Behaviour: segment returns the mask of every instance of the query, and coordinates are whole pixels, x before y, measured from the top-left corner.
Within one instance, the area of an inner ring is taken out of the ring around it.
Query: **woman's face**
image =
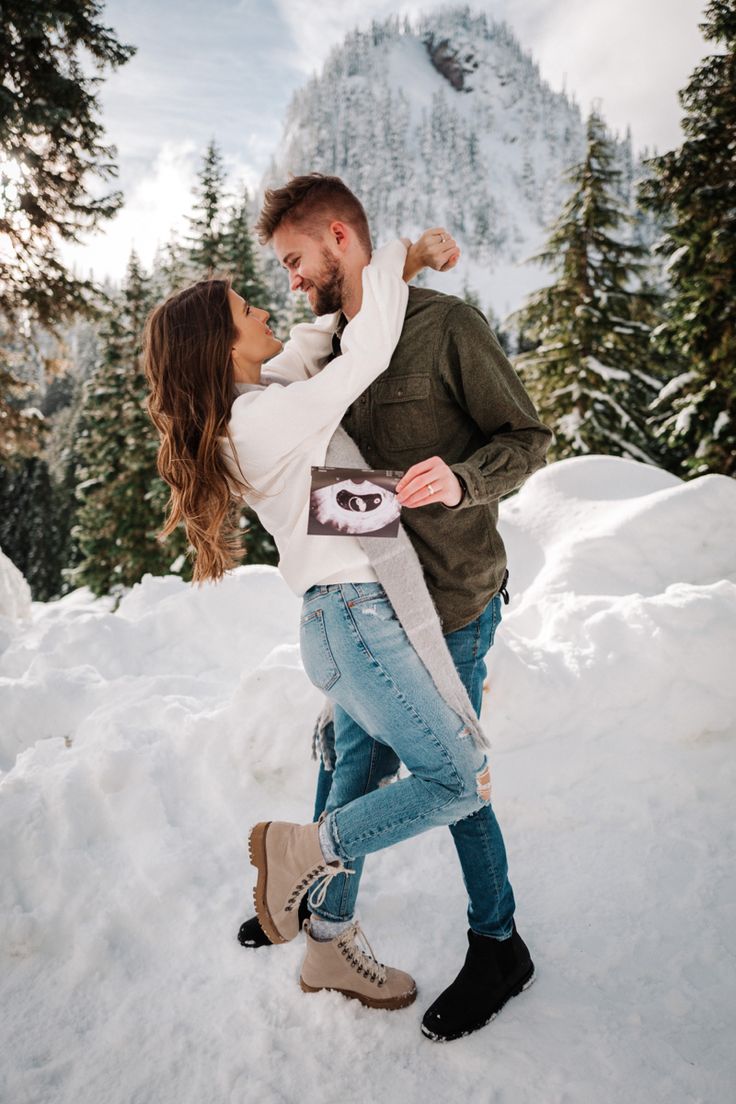
[[[267,324],[269,312],[249,304],[231,288],[228,294],[233,323],[237,336],[232,348],[232,358],[235,382],[256,383],[260,381],[260,372],[263,362],[277,354],[283,348],[282,343],[272,333]]]

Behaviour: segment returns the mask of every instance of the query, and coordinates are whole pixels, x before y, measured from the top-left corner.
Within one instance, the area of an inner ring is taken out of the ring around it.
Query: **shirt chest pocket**
[[[431,382],[428,376],[416,374],[379,380],[374,395],[372,413],[373,433],[380,452],[385,453],[409,452],[419,449],[430,449],[437,444],[439,436],[435,409],[431,393]]]

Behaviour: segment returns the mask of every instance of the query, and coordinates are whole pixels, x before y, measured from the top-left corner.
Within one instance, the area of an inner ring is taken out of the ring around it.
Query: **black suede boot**
[[[486,1025],[500,1010],[510,997],[515,996],[530,985],[534,978],[534,967],[527,947],[517,932],[515,924],[510,939],[500,941],[468,930],[469,947],[464,964],[455,980],[441,994],[425,1013],[422,1023],[422,1033],[434,1041],[449,1041],[469,1034]]]
[[[253,916],[242,924],[239,930],[237,938],[243,947],[256,948],[272,945],[272,942],[263,930],[257,916]],[[306,892],[300,902],[298,912],[300,930],[310,914],[308,906],[308,897]]]

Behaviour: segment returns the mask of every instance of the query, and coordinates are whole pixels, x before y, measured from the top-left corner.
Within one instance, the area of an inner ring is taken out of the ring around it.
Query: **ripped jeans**
[[[303,663],[310,680],[330,697],[334,703],[336,761],[325,806],[333,848],[353,874],[333,879],[318,907],[310,900],[311,911],[325,919],[352,919],[364,856],[439,825],[451,825],[469,890],[468,873],[481,888],[482,910],[474,924],[471,898],[471,926],[480,933],[506,939],[511,934],[514,900],[508,877],[503,840],[487,795],[488,762],[482,749],[477,748],[459,716],[447,705],[409,641],[382,586],[377,583],[345,583],[311,587],[303,597],[300,636]],[[464,671],[452,646],[452,638],[471,635],[461,630],[445,637],[477,711],[480,706],[486,644],[470,671]],[[474,625],[479,630],[482,617],[494,627],[500,617],[500,599],[497,595]],[[388,785],[402,761],[410,775]]]

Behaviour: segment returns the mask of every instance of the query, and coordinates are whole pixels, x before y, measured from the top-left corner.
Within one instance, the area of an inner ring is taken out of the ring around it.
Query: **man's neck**
[[[368,262],[367,261],[353,271],[350,277],[345,279],[344,288],[344,292],[341,307],[342,312],[349,321],[359,312],[362,304],[363,289],[362,286],[362,271]]]

